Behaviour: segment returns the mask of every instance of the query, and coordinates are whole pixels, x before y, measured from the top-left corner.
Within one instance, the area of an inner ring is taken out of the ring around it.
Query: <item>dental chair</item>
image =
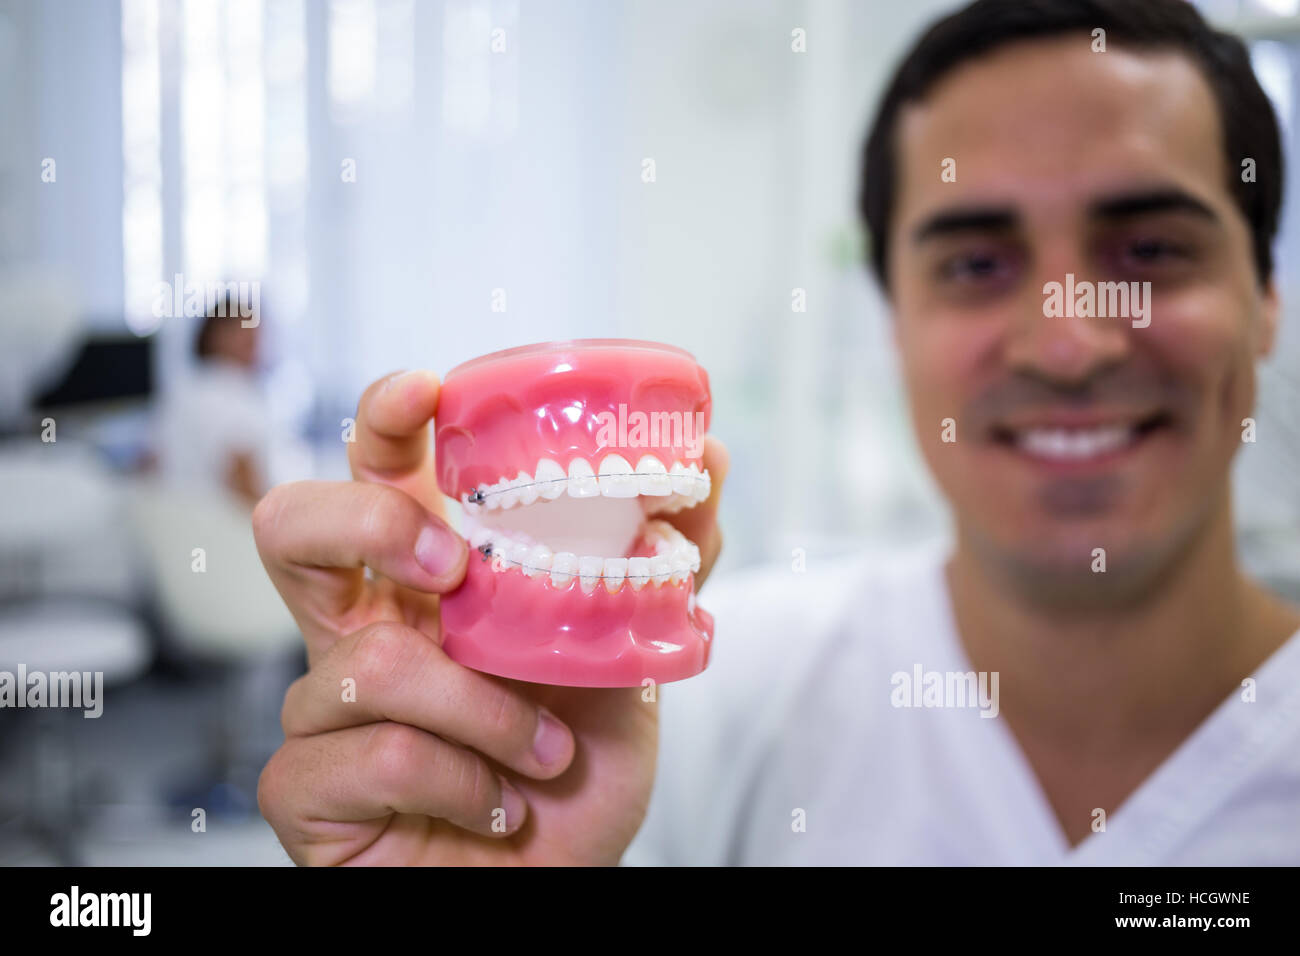
[[[135,580],[125,539],[121,497],[113,476],[92,449],[67,438],[56,442],[14,441],[0,445],[0,572],[0,669],[17,675],[20,664],[29,672],[102,672],[106,719],[113,719],[112,694],[145,673],[153,656],[147,628],[134,608]],[[85,773],[80,748],[90,721],[77,709],[0,710],[0,742],[7,752],[6,771],[22,777],[22,786],[6,789],[22,799],[0,808],[0,819],[66,866],[81,863],[80,840],[95,803],[104,800],[104,783]]]
[[[208,814],[238,818],[256,813],[256,780],[274,745],[257,739],[257,728],[276,724],[291,652],[301,648],[296,625],[268,578],[255,548],[249,513],[235,498],[207,490],[187,490],[152,481],[134,485],[128,510],[152,580],[152,600],[162,632],[162,653],[203,676],[216,676],[220,692],[216,713],[205,714],[207,729],[198,749],[199,776],[181,782],[167,797],[178,812],[203,807]]]

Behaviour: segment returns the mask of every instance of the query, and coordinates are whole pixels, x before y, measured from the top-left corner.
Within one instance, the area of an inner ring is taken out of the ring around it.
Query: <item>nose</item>
[[[1050,270],[1040,270],[1035,282],[1027,287],[1025,296],[1008,331],[1005,346],[1005,359],[1009,368],[1066,386],[1077,386],[1127,359],[1132,347],[1131,336],[1135,332],[1130,319],[1122,317],[1096,317],[1095,302],[1092,316],[1078,316],[1073,306],[1077,292],[1086,283],[1093,283],[1094,293],[1096,288],[1093,278],[1082,269],[1067,270],[1053,274]],[[1049,283],[1059,283],[1061,310],[1049,314]]]

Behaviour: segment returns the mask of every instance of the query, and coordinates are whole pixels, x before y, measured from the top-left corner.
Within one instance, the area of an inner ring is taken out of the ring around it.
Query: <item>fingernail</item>
[[[387,378],[380,393],[386,393],[395,389],[403,388],[412,381],[419,379],[428,380],[432,379],[436,380],[436,376],[428,369],[413,369],[395,373]]]
[[[539,721],[533,744],[533,752],[536,759],[544,766],[552,766],[567,756],[570,746],[568,730],[546,708],[541,708]]]
[[[512,832],[521,826],[526,817],[528,808],[526,800],[512,784],[503,776],[499,776],[501,791],[501,808],[504,812],[504,822],[507,832]]]
[[[385,379],[380,391],[385,392],[389,391],[396,384],[411,374],[411,370],[404,370],[392,373]]]
[[[460,558],[462,546],[459,538],[450,530],[434,525],[428,525],[419,534],[415,547],[415,557],[420,566],[432,575],[440,577],[455,567]]]

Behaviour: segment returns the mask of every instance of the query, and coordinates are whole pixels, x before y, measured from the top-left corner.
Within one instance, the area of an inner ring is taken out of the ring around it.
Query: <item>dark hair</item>
[[[962,64],[1014,41],[1104,29],[1106,41],[1125,46],[1183,52],[1196,64],[1212,89],[1219,109],[1230,190],[1249,227],[1258,279],[1263,284],[1272,276],[1272,241],[1277,229],[1283,189],[1283,167],[1278,124],[1270,102],[1257,81],[1245,45],[1235,36],[1211,28],[1187,0],[978,0],[931,25],[897,69],[881,101],[864,147],[858,207],[868,231],[870,264],[882,288],[888,289],[889,230],[897,181],[896,130],[900,111],[905,105],[922,99],[939,79]],[[1256,182],[1242,183],[1239,164],[1246,156],[1255,159]]]
[[[238,295],[227,291],[219,293],[207,310],[194,342],[194,352],[196,357],[202,359],[210,357],[215,351],[215,338],[222,323],[236,322],[241,321],[240,302]]]

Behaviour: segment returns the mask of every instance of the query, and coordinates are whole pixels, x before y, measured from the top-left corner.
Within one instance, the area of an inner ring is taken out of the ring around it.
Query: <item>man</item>
[[[666,690],[656,775],[656,714],[636,690],[590,691],[506,683],[456,667],[436,648],[436,598],[464,574],[465,548],[440,522],[424,427],[436,404],[436,381],[422,372],[382,381],[362,397],[352,485],[309,484],[274,490],[254,516],[265,562],[305,632],[312,666],[285,699],[286,742],[262,775],[261,807],[292,857],[301,863],[632,862],[697,863],[1298,863],[1300,850],[1300,615],[1244,577],[1234,555],[1228,472],[1254,401],[1256,361],[1270,352],[1278,315],[1270,250],[1282,191],[1277,126],[1239,42],[1211,31],[1183,0],[981,0],[930,29],[889,86],[867,145],[862,204],[877,274],[889,296],[919,444],[953,510],[954,549],[879,564],[809,560],[808,572],[756,571],[709,588],[719,639],[706,674]],[[718,549],[715,495],[691,521],[709,569]],[[373,688],[368,701],[339,705],[339,680],[349,674]],[[1064,287],[1104,293],[1121,315],[1082,294],[1058,310]],[[504,835],[489,830],[493,807],[519,824]],[[713,443],[705,464],[725,472],[725,452]]]

